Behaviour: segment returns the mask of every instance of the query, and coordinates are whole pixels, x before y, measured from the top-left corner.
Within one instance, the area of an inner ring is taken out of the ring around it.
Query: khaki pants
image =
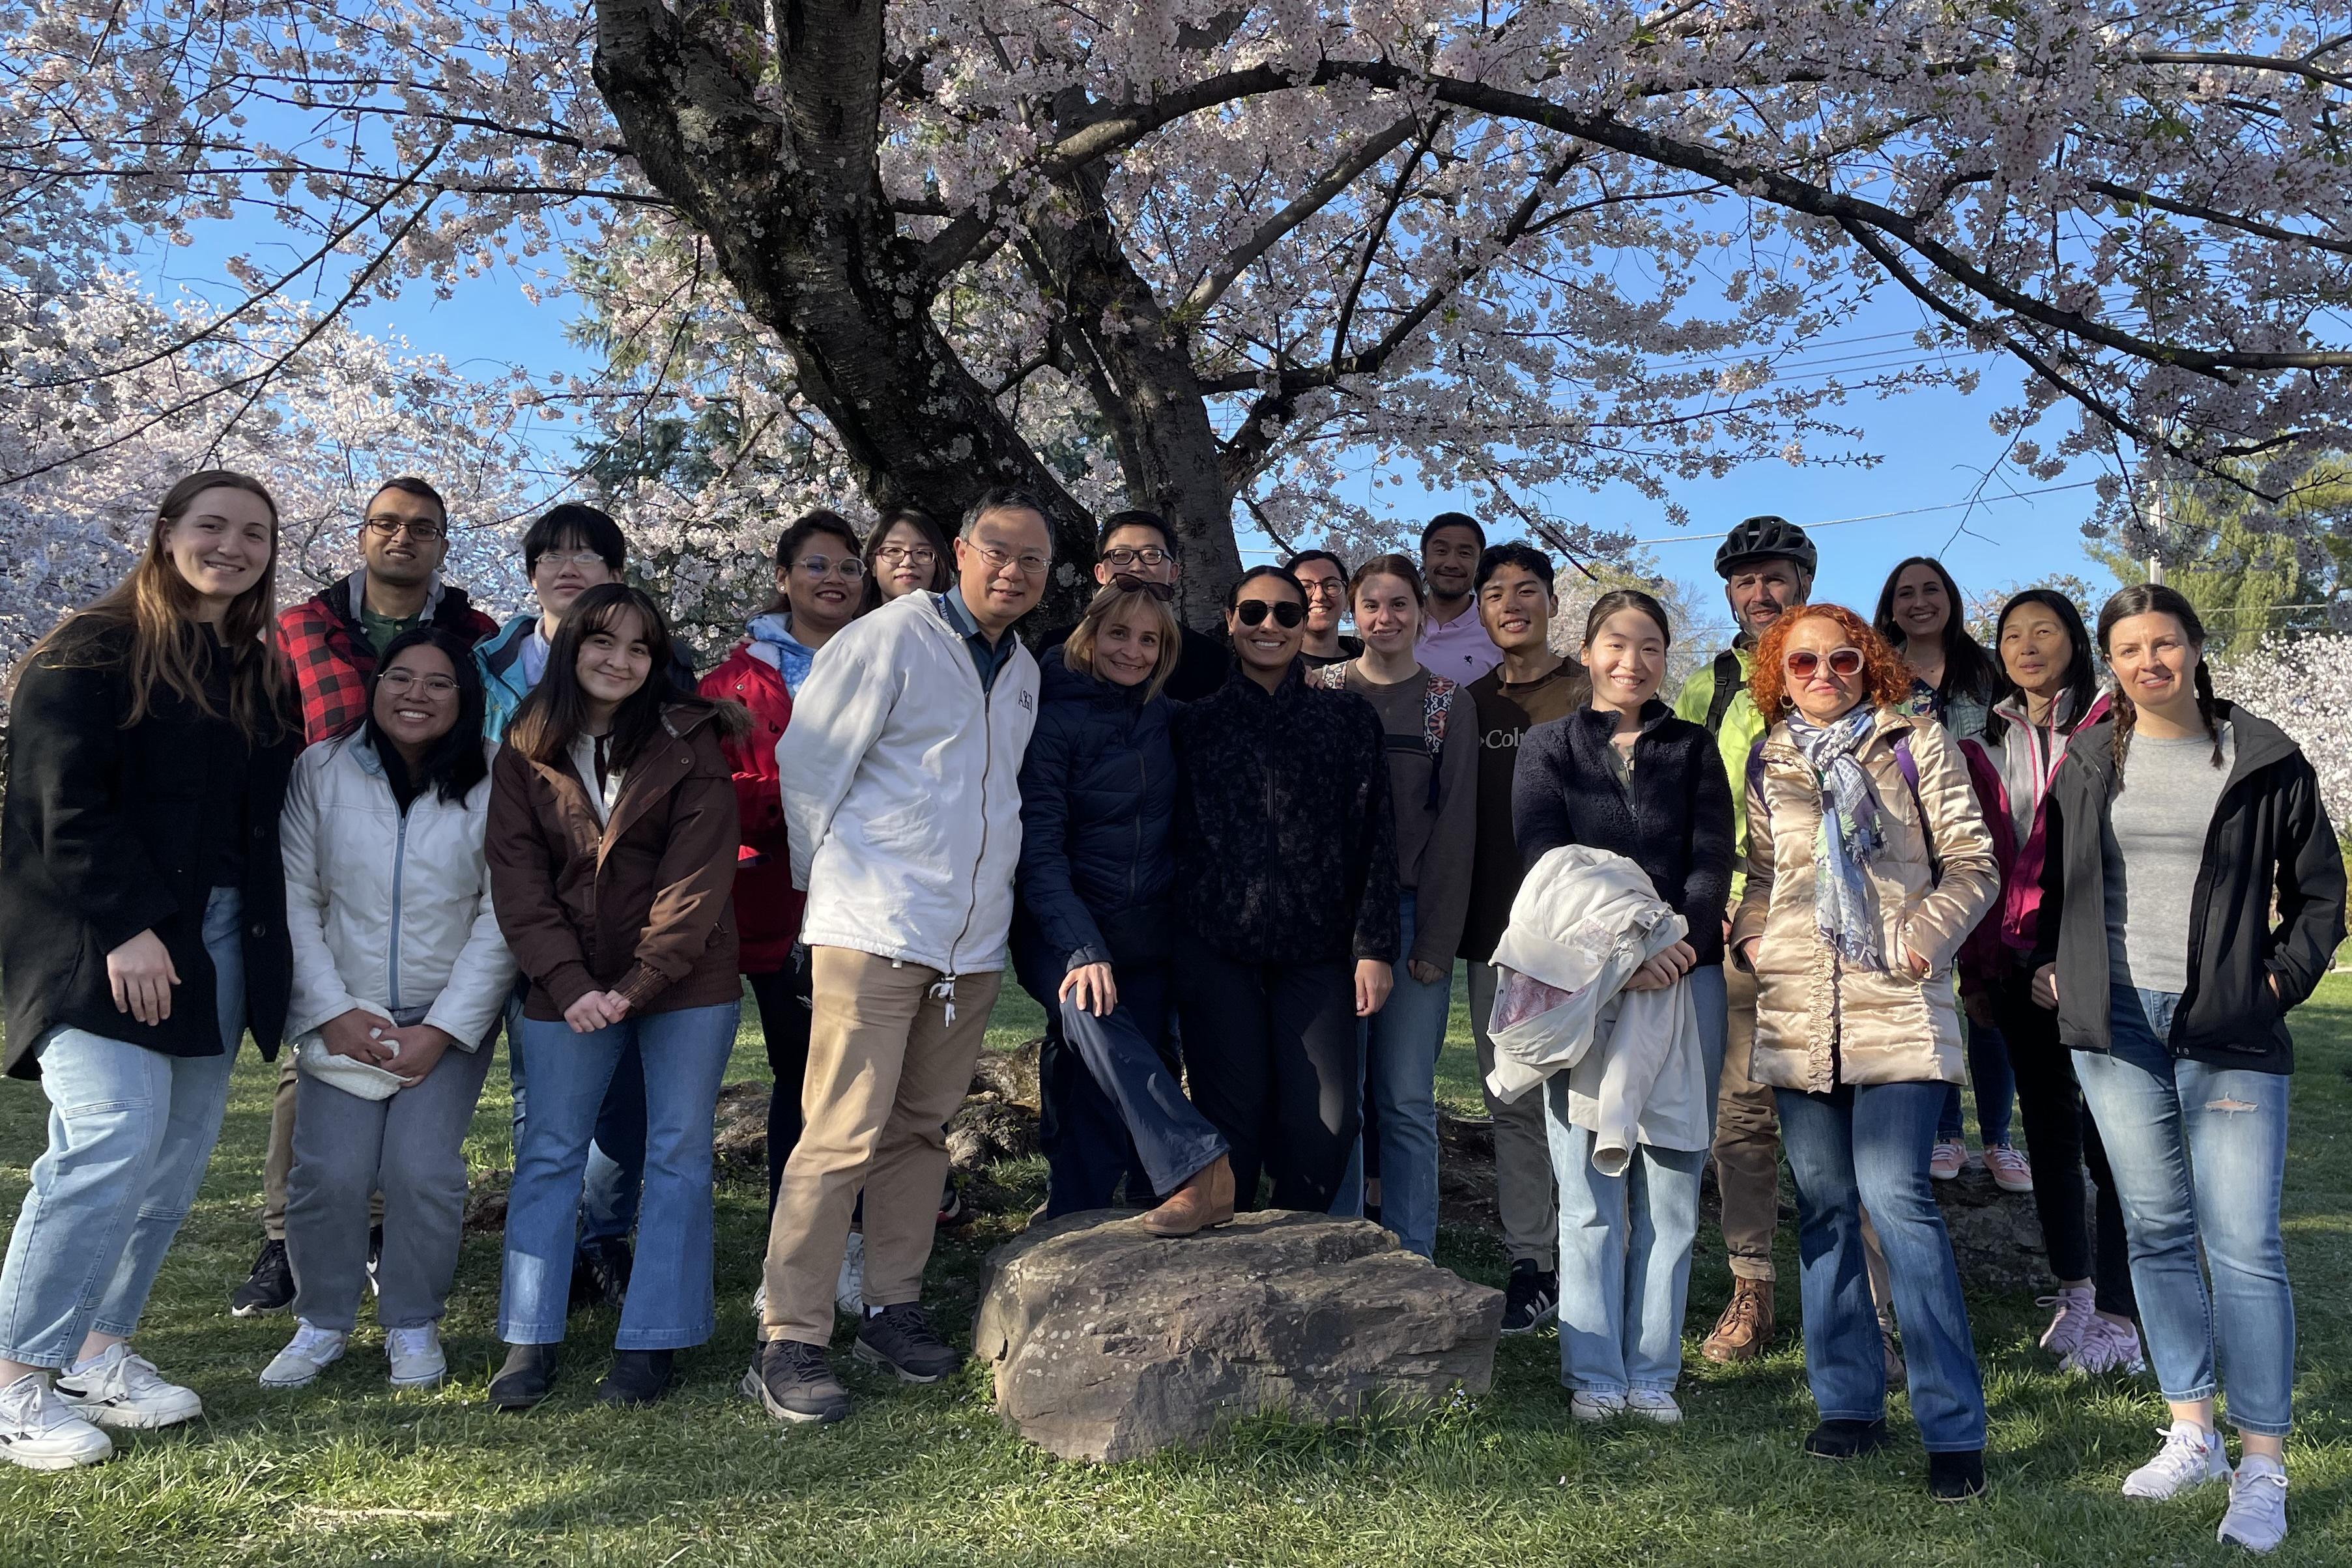
[[[833,1338],[835,1287],[857,1195],[864,1191],[865,1302],[874,1308],[919,1301],[948,1166],[943,1127],[965,1099],[1002,977],[995,971],[958,976],[950,1022],[946,1004],[928,993],[942,977],[939,971],[839,947],[817,946],[812,952],[813,1007],[808,1063],[803,1093],[803,1129],[783,1172],[772,1224],[765,1267],[766,1314],[760,1336],[824,1345]]]
[[[1545,1095],[1533,1090],[1510,1104],[1498,1102],[1484,1082],[1494,1066],[1494,1049],[1487,1024],[1498,983],[1498,973],[1491,965],[1472,963],[1468,972],[1469,1004],[1482,1090],[1493,1124],[1497,1205],[1508,1260],[1533,1260],[1543,1273],[1555,1272],[1559,1234],[1558,1206],[1545,1118]]]
[[[1769,1282],[1776,1279],[1772,1249],[1778,1221],[1780,1148],[1778,1115],[1772,1090],[1751,1082],[1748,1073],[1756,1030],[1756,983],[1754,975],[1727,956],[1724,969],[1727,999],[1727,1048],[1718,1092],[1717,1122],[1714,1148],[1721,1204],[1721,1225],[1733,1276]]]

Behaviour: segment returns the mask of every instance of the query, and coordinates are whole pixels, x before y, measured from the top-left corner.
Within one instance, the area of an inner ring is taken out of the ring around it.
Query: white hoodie
[[[794,885],[808,894],[801,936],[807,945],[844,947],[933,968],[946,977],[1002,969],[1013,904],[1013,878],[1022,840],[1018,773],[1036,716],[1039,672],[1034,657],[1017,643],[989,692],[983,695],[970,651],[938,595],[915,591],[853,622],[826,643],[798,695],[776,753]]]

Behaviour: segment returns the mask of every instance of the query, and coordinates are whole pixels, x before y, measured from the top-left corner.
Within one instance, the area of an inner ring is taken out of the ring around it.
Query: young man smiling
[[[1300,656],[1310,670],[1349,660],[1362,653],[1363,646],[1359,638],[1341,634],[1338,629],[1349,612],[1348,570],[1337,554],[1318,549],[1297,552],[1285,563],[1306,592],[1307,606]]]
[[[1430,596],[1419,646],[1421,663],[1432,672],[1467,685],[1499,664],[1502,655],[1482,622],[1474,601],[1478,568],[1486,545],[1482,527],[1473,517],[1458,512],[1445,512],[1432,518],[1421,536],[1422,564]]]

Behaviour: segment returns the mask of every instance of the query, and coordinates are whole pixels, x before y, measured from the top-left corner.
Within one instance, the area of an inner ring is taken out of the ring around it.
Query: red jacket
[[[278,623],[282,643],[298,682],[306,745],[341,736],[364,717],[367,685],[377,658],[360,619],[358,600],[364,574],[357,571],[282,612]],[[498,622],[471,605],[463,588],[437,584],[428,599],[422,621],[448,628],[473,644],[499,631]]]
[[[732,768],[742,831],[734,895],[744,974],[770,973],[786,968],[800,932],[804,894],[793,888],[776,757],[777,744],[790,722],[793,704],[780,671],[752,654],[748,640],[736,645],[698,685],[700,695],[740,701],[752,716],[750,735],[726,738],[723,748]]]

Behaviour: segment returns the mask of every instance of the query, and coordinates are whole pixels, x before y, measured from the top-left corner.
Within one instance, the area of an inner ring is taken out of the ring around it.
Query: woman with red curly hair
[[[1748,866],[1731,936],[1734,955],[1757,976],[1758,1021],[1749,1075],[1773,1088],[1799,1200],[1801,1291],[1808,1376],[1821,1418],[1804,1448],[1818,1458],[1852,1458],[1885,1445],[1886,1367],[1864,1270],[1864,1213],[1867,1209],[1892,1268],[1895,1303],[1907,1345],[1910,1403],[1927,1445],[1930,1493],[1953,1501],[1983,1490],[1984,1402],[1958,1273],[1927,1170],[1946,1085],[1963,1080],[1963,1047],[1950,971],[1958,948],[1998,894],[1996,862],[1961,749],[1939,724],[1902,711],[1911,679],[1898,654],[1861,617],[1837,605],[1793,609],[1768,630],[1755,660],[1751,695],[1771,726],[1748,765]]]

